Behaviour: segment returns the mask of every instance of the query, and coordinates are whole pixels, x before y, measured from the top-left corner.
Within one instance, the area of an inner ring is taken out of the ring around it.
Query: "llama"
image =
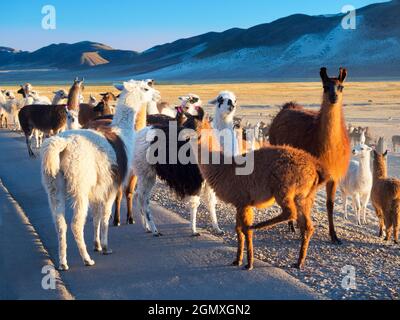
[[[93,209],[94,237],[94,249],[106,255],[113,253],[108,244],[108,227],[113,203],[119,187],[126,179],[128,168],[128,164],[132,162],[135,145],[134,123],[137,111],[141,108],[142,104],[159,98],[159,93],[142,81],[131,81],[115,87],[122,91],[118,103],[116,113],[111,126],[102,131],[86,130],[74,130],[64,132],[45,141],[42,150],[42,181],[47,192],[58,235],[59,247],[59,270],[68,270],[66,247],[66,235],[67,227],[65,217],[65,198],[72,199],[74,212],[72,223],[72,231],[78,246],[81,257],[86,266],[93,266],[95,263],[88,254],[84,238],[84,228],[89,206]]]
[[[56,134],[62,132],[67,127],[70,129],[79,129],[78,117],[79,97],[82,88],[83,82],[76,79],[69,92],[67,105],[28,105],[23,107],[18,114],[19,121],[26,138],[26,143],[28,150],[28,155],[34,159],[35,155],[31,147],[31,142],[34,129],[36,129],[48,135],[51,133]]]
[[[396,154],[397,150],[397,146],[400,146],[400,136],[398,135],[394,135],[392,138],[393,152],[395,152]]]
[[[340,72],[338,78],[332,78],[328,77],[327,68],[322,68],[320,74],[324,89],[321,108],[318,112],[306,110],[297,104],[291,103],[285,105],[272,122],[270,130],[270,143],[273,145],[287,145],[307,151],[318,158],[330,176],[329,180],[326,187],[327,197],[327,209],[328,215],[330,236],[333,243],[342,244],[335,231],[333,217],[334,205],[334,201],[339,181],[346,175],[350,161],[350,145],[345,123],[343,111],[343,85],[347,76],[347,70],[340,67]]]
[[[201,107],[202,102],[197,95],[189,94],[178,98],[180,99],[181,105],[175,108],[176,112],[176,117],[174,118],[161,114],[147,115],[147,110],[148,105],[139,112],[135,125],[135,130],[139,131],[143,129],[147,126],[157,125],[168,126],[170,122],[175,121],[178,127],[183,126],[185,121],[187,120],[187,115],[196,115]],[[127,224],[134,224],[133,209],[133,201],[134,191],[137,184],[137,177],[133,174],[129,177],[129,182],[125,190],[125,194],[127,205]],[[120,210],[123,193],[122,188],[118,194],[116,201],[114,219],[114,226],[120,226]],[[210,202],[216,201],[211,194]],[[211,218],[213,222],[214,220],[213,212]],[[216,228],[217,232],[221,233],[220,229]],[[211,211],[214,212],[214,206]],[[194,234],[198,234],[196,230]]]
[[[8,128],[8,122],[7,113],[5,107],[6,103],[7,103],[4,90],[0,90],[0,128]]]
[[[190,205],[190,216],[192,233],[193,237],[201,235],[197,230],[197,214],[200,203],[200,196],[204,193],[207,206],[210,213],[211,223],[213,228],[217,234],[224,234],[218,224],[216,213],[216,196],[207,183],[201,176],[198,165],[191,163],[187,164],[183,164],[178,156],[181,148],[185,147],[186,141],[176,141],[176,145],[170,146],[170,126],[155,126],[148,127],[138,132],[136,141],[137,145],[137,149],[134,158],[133,168],[134,174],[137,178],[138,187],[136,191],[138,212],[142,214],[142,221],[146,231],[152,232],[155,237],[160,235],[153,220],[149,204],[152,191],[157,177],[166,182],[179,198],[183,199],[187,198]],[[222,91],[217,98],[208,103],[215,105],[215,116],[213,124],[214,129],[221,133],[219,142],[224,151],[229,155],[235,155],[238,149],[233,126],[233,119],[237,108],[236,105],[237,100],[235,94],[229,91]],[[166,137],[166,154],[168,157],[165,164],[158,163],[150,164],[147,158],[147,152],[154,142],[148,142],[148,135],[156,134],[156,131],[162,131]],[[193,118],[189,124],[184,127],[178,128],[178,138],[180,132],[188,128],[194,129]],[[168,161],[171,150],[176,157],[176,162]],[[204,116],[204,110],[198,107],[199,115]],[[169,148],[177,148],[175,151]]]
[[[78,119],[81,126],[84,127],[88,127],[89,122],[99,117],[112,114],[111,107],[111,103],[117,99],[114,94],[110,92],[101,94],[102,100],[94,107],[90,104],[80,104],[79,109],[79,115]]]
[[[244,269],[253,270],[253,234],[254,230],[271,228],[280,223],[297,220],[300,227],[303,238],[298,262],[294,266],[298,268],[304,268],[309,242],[314,231],[311,215],[311,210],[318,187],[323,184],[326,176],[324,169],[317,159],[304,151],[287,146],[273,146],[251,151],[254,169],[249,175],[238,175],[236,171],[239,167],[237,158],[228,163],[214,164],[208,160],[199,162],[201,174],[214,191],[220,200],[233,205],[236,209],[236,228],[238,239],[237,257],[232,265],[241,267],[243,260],[243,253],[245,240],[247,245],[247,264]],[[276,202],[282,207],[282,214],[275,218],[257,225],[253,225],[253,208],[264,209]],[[223,153],[219,151],[218,140],[216,145],[209,144],[209,136],[204,134],[204,129],[210,129],[209,124],[203,120],[199,154],[208,153],[214,160],[216,155],[219,155],[219,159],[224,158]]]
[[[388,154],[387,150],[384,154],[380,154],[375,151],[374,150],[373,174],[372,203],[379,221],[380,230],[379,231],[379,237],[383,237],[383,229],[386,228],[386,234],[385,241],[390,241],[392,229],[394,233],[394,242],[398,243],[400,224],[400,180],[398,179],[387,177],[387,165],[386,158]]]
[[[353,155],[359,159],[359,161],[351,160],[348,172],[345,178],[341,181],[340,188],[344,205],[344,209],[345,219],[348,220],[347,207],[347,200],[348,196],[351,196],[353,201],[353,209],[356,213],[358,225],[362,225],[361,220],[361,215],[363,215],[363,220],[364,224],[367,224],[366,211],[367,213],[367,206],[370,199],[373,180],[370,164],[371,154],[372,148],[364,144],[360,144],[353,149]]]
[[[20,107],[20,103],[13,93],[12,91],[6,90],[4,94],[6,98],[6,102],[3,106],[3,108],[8,115],[8,117],[12,119],[13,121],[13,129],[14,131],[18,131],[22,128],[20,128],[20,124],[18,120],[18,114]]]
[[[34,99],[33,104],[55,105],[59,105],[62,100],[67,99],[68,95],[66,91],[64,90],[60,90],[53,92],[54,96],[52,102],[48,101],[44,99],[36,99],[34,96],[33,99]],[[44,137],[45,133],[37,129],[33,129],[33,133],[35,137],[36,144],[36,148],[39,149],[41,146],[43,142]],[[28,96],[32,96],[32,90]]]

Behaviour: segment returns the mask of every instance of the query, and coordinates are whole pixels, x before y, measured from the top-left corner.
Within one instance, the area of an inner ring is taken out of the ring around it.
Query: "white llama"
[[[360,161],[352,160],[347,175],[341,182],[340,188],[342,195],[342,200],[344,204],[344,209],[345,219],[348,219],[347,208],[347,198],[351,195],[353,202],[353,208],[356,214],[358,224],[361,225],[361,215],[363,215],[363,220],[364,224],[367,224],[366,212],[368,203],[370,199],[373,181],[373,177],[370,165],[370,156],[372,148],[364,144],[360,144],[355,147],[352,154]]]
[[[58,234],[59,250],[59,270],[68,270],[66,247],[66,237],[67,225],[65,217],[65,197],[72,199],[74,212],[71,227],[81,256],[86,266],[91,266],[95,263],[88,254],[84,238],[84,228],[89,206],[92,208],[94,228],[94,249],[106,255],[112,253],[108,245],[108,227],[113,203],[120,185],[124,183],[128,169],[128,164],[132,163],[135,141],[134,124],[137,111],[139,111],[143,104],[159,98],[159,93],[142,81],[130,81],[115,87],[122,91],[119,99],[115,116],[109,129],[102,132],[91,130],[73,130],[64,132],[45,141],[42,148],[42,182],[47,192],[51,209]]]

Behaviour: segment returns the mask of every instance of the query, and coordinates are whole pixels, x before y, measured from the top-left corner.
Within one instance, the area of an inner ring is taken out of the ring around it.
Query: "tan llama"
[[[373,174],[372,202],[379,220],[380,229],[379,233],[379,237],[383,237],[383,229],[386,228],[386,236],[385,241],[390,241],[392,229],[394,233],[394,242],[398,243],[400,224],[400,180],[398,179],[387,177],[387,162],[386,164],[387,150],[384,154],[380,154],[375,151],[374,150]]]
[[[322,68],[320,74],[324,90],[323,95],[321,109],[317,111],[306,110],[302,107],[293,103],[286,104],[273,121],[270,130],[270,143],[273,145],[289,145],[307,151],[320,160],[330,177],[326,187],[327,195],[327,208],[329,224],[329,230],[332,242],[339,244],[341,243],[335,232],[333,217],[334,201],[339,181],[346,175],[350,161],[350,145],[349,138],[345,123],[343,111],[343,84],[347,76],[346,69],[341,68],[338,78],[332,78],[328,77],[327,68]]]
[[[302,235],[302,243],[298,261],[294,266],[301,269],[304,265],[310,240],[314,231],[313,223],[311,217],[311,211],[318,186],[325,182],[325,173],[323,168],[313,156],[301,150],[286,146],[273,146],[254,151],[254,169],[250,175],[238,175],[236,170],[241,167],[234,158],[233,164],[209,164],[201,159],[199,166],[201,173],[215,192],[220,200],[233,205],[236,209],[236,229],[238,240],[237,258],[232,265],[237,266],[243,265],[244,243],[247,243],[247,264],[245,269],[249,270],[253,269],[253,229],[268,229],[282,223],[294,220],[298,222]],[[283,212],[279,216],[253,227],[254,208],[263,209],[270,207],[276,202],[281,206]],[[216,157],[224,158],[217,143],[217,139],[211,139],[214,143],[209,143],[210,135],[204,134],[205,130],[201,132],[200,154],[205,154],[212,159]],[[209,123],[204,119],[201,125],[202,129],[210,128]]]

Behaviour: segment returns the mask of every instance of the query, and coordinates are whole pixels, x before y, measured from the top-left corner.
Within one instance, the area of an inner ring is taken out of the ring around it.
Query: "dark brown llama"
[[[28,105],[23,107],[19,112],[18,116],[21,127],[25,135],[27,148],[28,148],[28,153],[30,157],[36,157],[31,147],[31,141],[34,129],[37,129],[43,132],[47,135],[56,134],[66,129],[68,121],[69,128],[76,128],[77,118],[79,107],[79,98],[83,85],[83,81],[76,79],[69,92],[67,105]]]
[[[270,143],[274,145],[287,145],[302,149],[310,153],[318,159],[325,168],[330,177],[326,187],[327,197],[327,209],[328,215],[330,236],[333,243],[342,244],[335,231],[333,217],[334,205],[334,201],[339,181],[346,175],[350,160],[350,143],[343,112],[343,85],[347,76],[347,70],[340,67],[340,72],[338,78],[332,78],[328,77],[327,68],[321,68],[320,74],[324,90],[321,109],[317,111],[304,110],[302,106],[292,103],[285,105],[273,121],[270,130]]]
[[[390,241],[392,229],[394,233],[394,242],[398,244],[400,225],[400,180],[398,179],[387,177],[387,167],[386,158],[388,153],[387,150],[384,154],[380,154],[374,150],[373,173],[373,186],[371,195],[372,203],[375,209],[379,222],[380,228],[379,233],[379,237],[383,237],[383,229],[386,228],[386,236],[385,241]]]

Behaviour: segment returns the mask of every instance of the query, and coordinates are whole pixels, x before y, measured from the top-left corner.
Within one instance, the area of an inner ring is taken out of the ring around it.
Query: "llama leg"
[[[367,215],[368,208],[367,208],[370,198],[370,194],[366,194],[361,197],[361,205],[363,216],[363,222],[366,226],[368,224]]]
[[[127,203],[127,211],[128,209],[127,216],[127,224],[134,224],[134,217],[132,207],[133,209],[133,199],[135,190],[137,183],[137,176],[133,175],[130,178],[128,186],[125,192],[126,199]]]
[[[205,189],[206,187],[205,193],[206,191],[206,200],[208,209],[210,213],[210,217],[213,228],[215,232],[219,235],[223,235],[224,231],[219,227],[216,212],[216,208],[217,200],[215,192],[206,184]]]
[[[375,211],[379,221],[379,233],[378,237],[381,238],[383,237],[384,225],[383,213],[381,209],[374,205]]]
[[[243,215],[241,219],[243,223],[243,229],[242,229],[245,236],[247,251],[247,258],[248,262],[246,266],[243,268],[246,270],[252,270],[254,266],[254,262],[253,241],[253,231],[251,228],[254,222],[254,213],[252,208],[251,207],[247,207],[246,209],[242,211]]]
[[[347,210],[348,204],[347,200],[348,202],[347,196],[343,190],[342,193],[342,197],[343,205],[344,219],[347,220],[348,220],[348,214]]]
[[[307,255],[310,240],[314,232],[314,229],[311,217],[311,213],[312,207],[314,200],[313,198],[307,199],[299,202],[298,213],[299,211],[299,217],[298,221],[300,226],[302,238],[302,241],[298,263],[294,266],[299,269],[303,269]]]
[[[335,230],[333,218],[334,205],[334,201],[336,193],[337,187],[337,182],[335,181],[331,181],[327,183],[326,191],[327,193],[327,209],[329,225],[329,231],[332,243],[340,245],[341,244],[342,244],[341,240],[337,237]]]
[[[100,239],[100,232],[101,214],[102,206],[99,204],[94,204],[92,208],[93,214],[93,220],[94,238],[93,243],[95,252],[101,252],[102,250]]]
[[[108,241],[108,234],[109,224],[110,218],[112,214],[112,207],[116,196],[115,192],[114,192],[105,203],[101,218],[101,229],[100,236],[102,251],[103,255],[107,255],[112,254],[112,250],[109,248]]]
[[[34,158],[35,158],[35,154],[34,154],[32,149],[31,146],[32,134],[32,130],[27,131],[29,132],[25,132],[26,143],[28,151],[29,157]]]
[[[197,230],[197,228],[196,224],[198,208],[200,204],[200,197],[198,196],[191,196],[189,200],[190,208],[190,218],[191,222],[192,236],[200,236],[200,234]]]
[[[145,210],[144,205],[145,197],[145,193],[151,192],[151,190],[146,190],[146,184],[142,181],[145,179],[139,179],[138,184],[138,189],[135,195],[135,198],[134,203],[136,207],[135,209],[140,213],[142,222],[142,225],[147,233],[151,233],[151,230],[148,222],[145,216],[144,211]]]
[[[140,179],[138,191],[138,204],[142,213],[144,217],[146,228],[150,228],[150,230],[153,234],[153,235],[157,237],[163,235],[158,232],[153,219],[152,212],[150,206],[150,199],[152,192],[154,186],[156,181],[156,177],[153,173],[148,176],[142,179]]]
[[[117,195],[115,201],[115,207],[113,225],[116,227],[120,226],[120,215],[122,196],[123,196],[122,187],[120,187],[117,193]]]
[[[392,225],[393,227],[391,216],[390,217],[391,212],[391,208],[385,208],[384,216],[386,232],[386,236],[384,240],[386,241],[390,241],[392,233]]]
[[[356,215],[357,221],[357,223],[360,227],[362,225],[361,222],[361,210],[360,195],[357,193],[353,195],[353,203],[354,211]]]
[[[244,245],[245,241],[245,237],[243,231],[243,220],[242,222],[243,214],[243,209],[237,209],[236,220],[236,229],[238,241],[237,253],[237,257],[235,261],[232,264],[232,266],[241,266],[243,262]]]
[[[83,261],[86,266],[93,266],[95,263],[88,254],[84,238],[84,228],[88,211],[88,196],[81,194],[77,200],[76,198],[74,212],[72,223],[72,232],[74,236],[81,256]]]
[[[69,269],[67,261],[67,243],[66,239],[67,233],[67,225],[65,217],[65,182],[61,174],[58,174],[55,180],[51,181],[48,188],[49,200],[53,218],[55,224],[58,237],[59,264],[59,271],[66,271]]]
[[[39,132],[36,128],[34,131],[35,138],[36,148],[37,149],[39,149],[40,145],[39,140]]]
[[[273,227],[284,222],[290,221],[297,220],[297,209],[293,198],[288,198],[281,200],[277,197],[275,199],[282,209],[282,213],[280,215],[265,222],[263,222],[251,227],[251,229],[260,230],[262,229],[265,230],[271,229]]]

